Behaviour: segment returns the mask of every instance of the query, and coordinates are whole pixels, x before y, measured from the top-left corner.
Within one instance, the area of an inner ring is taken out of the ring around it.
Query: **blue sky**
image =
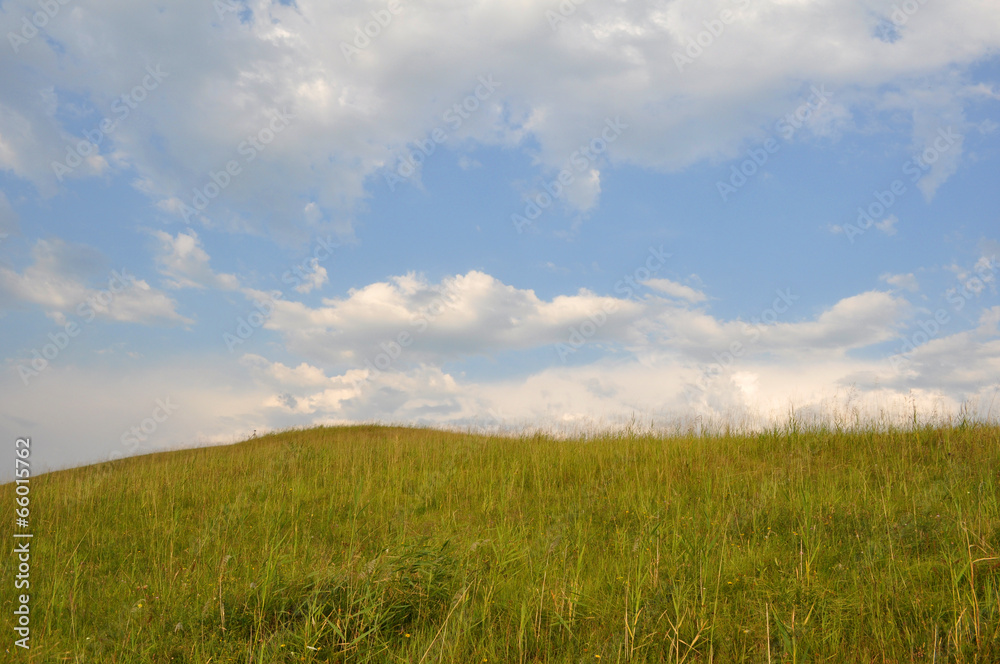
[[[1000,251],[1000,29],[992,2],[692,0],[641,2],[191,2],[23,1],[0,2],[4,54],[0,60],[0,436],[34,436],[37,463],[51,469],[166,448],[237,441],[255,430],[372,420],[448,426],[530,426],[576,430],[631,420],[773,422],[796,412],[822,418],[938,416],[966,409],[989,416],[1000,382],[1000,321],[996,256]]]

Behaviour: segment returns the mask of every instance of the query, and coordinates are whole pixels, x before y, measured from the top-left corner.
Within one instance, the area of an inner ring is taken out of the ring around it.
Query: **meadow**
[[[0,582],[6,661],[95,663],[460,662],[1000,662],[1000,426],[964,422],[953,426],[802,428],[793,423],[764,432],[660,435],[630,431],[559,439],[539,434],[504,436],[372,425],[284,431],[233,445],[156,454],[42,475],[32,479],[31,649],[14,648],[15,554],[7,553]],[[0,519],[14,523],[14,484],[0,486]]]

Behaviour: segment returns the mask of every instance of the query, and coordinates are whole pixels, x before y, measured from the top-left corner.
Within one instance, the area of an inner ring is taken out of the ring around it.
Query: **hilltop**
[[[783,429],[755,435],[673,436],[622,434],[563,440],[537,435],[508,438],[397,427],[364,426],[285,431],[229,446],[160,453],[32,478],[32,649],[15,653],[18,661],[227,663],[244,662],[525,662],[997,661],[1000,656],[1000,426],[972,425],[959,427],[848,431]],[[13,615],[15,556],[10,553],[3,566],[2,611]],[[14,486],[3,485],[3,523],[14,523]]]

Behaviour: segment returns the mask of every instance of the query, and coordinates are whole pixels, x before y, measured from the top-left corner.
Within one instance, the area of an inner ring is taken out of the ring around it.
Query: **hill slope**
[[[762,435],[673,438],[625,436],[559,441],[538,436],[509,439],[414,429],[365,426],[285,432],[230,446],[158,454],[32,478],[31,651],[3,644],[20,661],[45,662],[420,662],[997,661],[1000,657],[1000,428],[983,426],[884,432],[780,431]],[[16,555],[4,561],[0,601],[8,622],[15,608]],[[3,523],[14,523],[14,485],[1,487]]]

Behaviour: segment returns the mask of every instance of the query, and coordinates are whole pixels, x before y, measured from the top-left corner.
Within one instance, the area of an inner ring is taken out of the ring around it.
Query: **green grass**
[[[628,434],[561,440],[540,436],[506,438],[416,429],[364,426],[283,432],[232,446],[171,452],[45,475],[32,479],[32,650],[15,652],[11,627],[4,631],[13,661],[121,663],[422,662],[1000,662],[1000,427],[969,424],[961,427],[842,431],[785,429],[762,434],[658,437]],[[11,625],[16,559],[11,554],[3,561],[0,600]],[[3,523],[14,523],[14,485],[0,486]]]

